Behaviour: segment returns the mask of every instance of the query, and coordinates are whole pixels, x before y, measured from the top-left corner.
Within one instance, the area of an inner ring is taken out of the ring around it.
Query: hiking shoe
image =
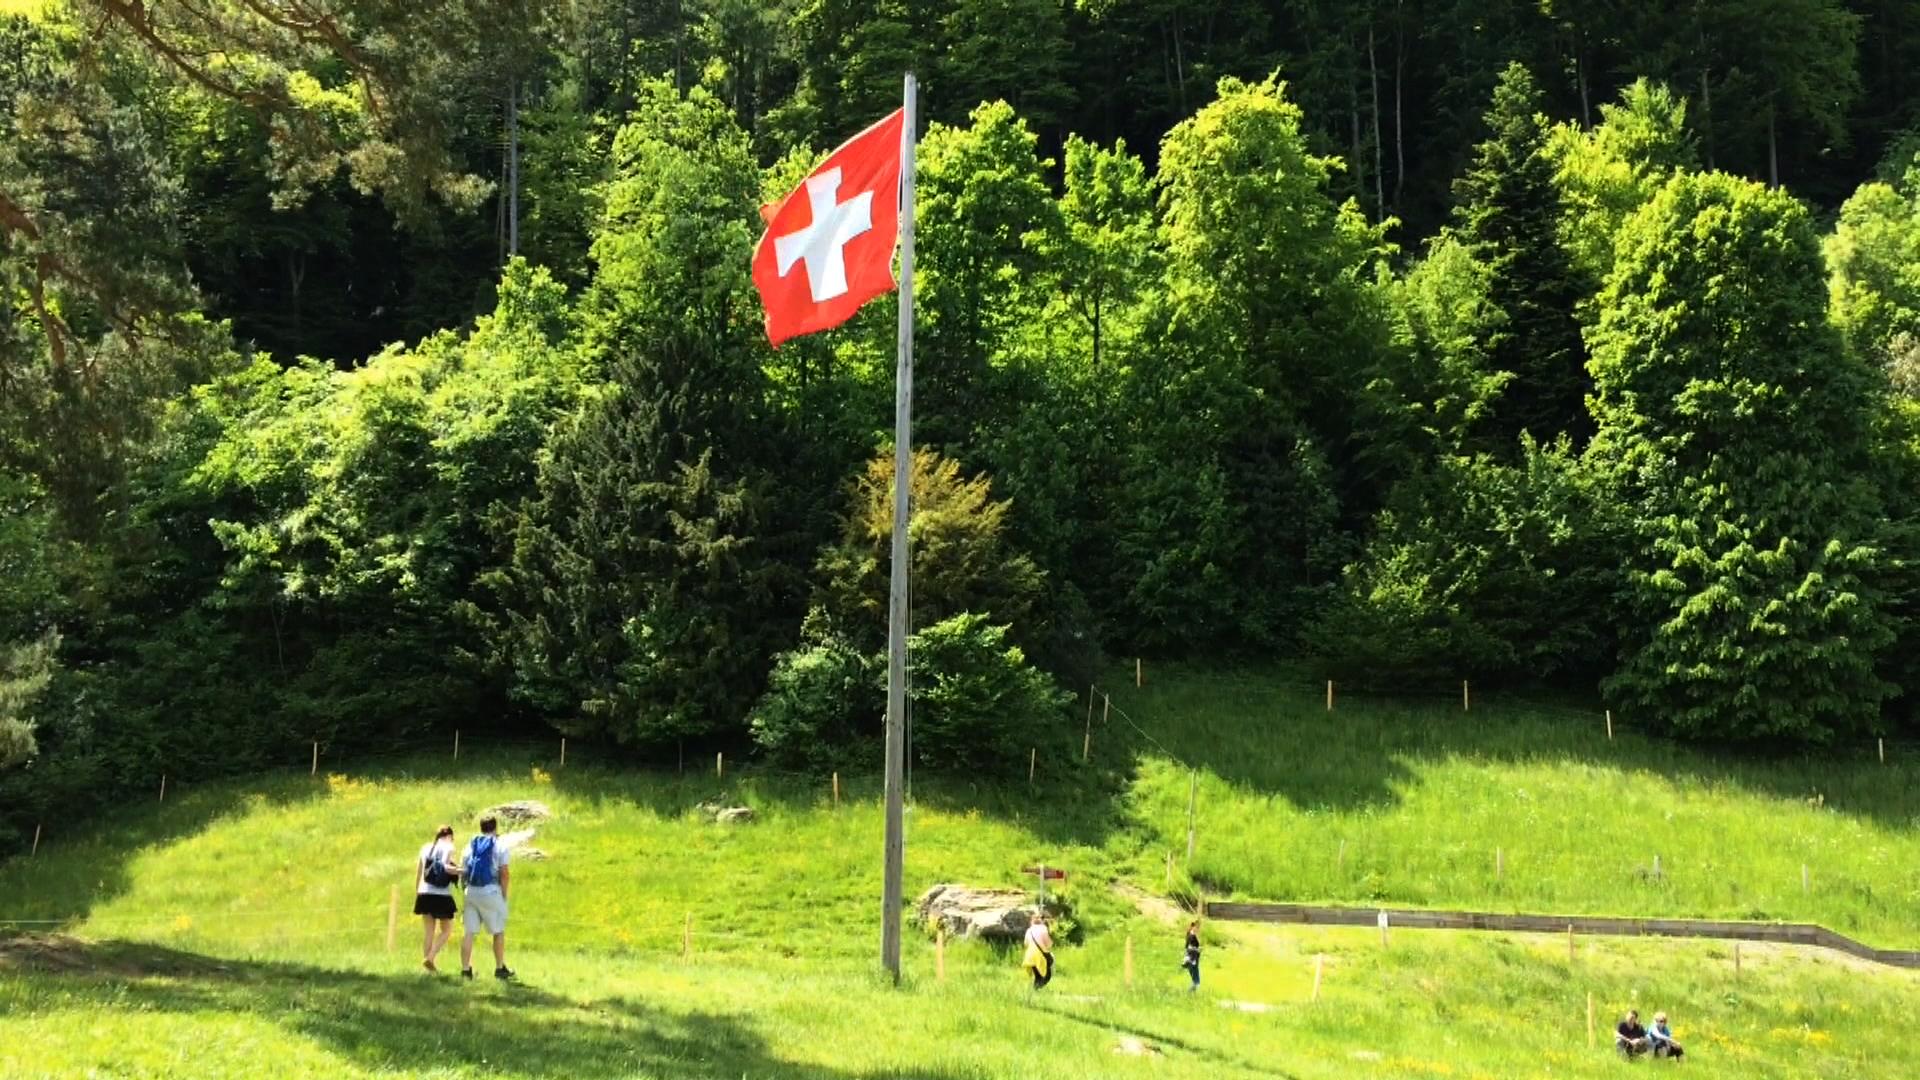
[[[469,968],[463,968],[461,974],[464,979],[471,980],[475,977],[473,969]]]
[[[508,968],[503,966],[496,969],[494,973],[496,979],[505,981],[516,979],[515,973]]]

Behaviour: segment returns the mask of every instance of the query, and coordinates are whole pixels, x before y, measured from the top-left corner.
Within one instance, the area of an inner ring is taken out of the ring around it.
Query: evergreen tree
[[[778,568],[761,540],[770,516],[754,421],[765,403],[750,268],[754,198],[760,180],[745,137],[720,101],[699,88],[683,97],[663,81],[645,87],[635,119],[616,136],[605,220],[593,247],[598,269],[587,303],[589,343],[609,382],[552,439],[540,463],[537,495],[521,515],[508,581],[517,694],[566,731],[646,744],[740,729],[776,645]]]
[[[1721,174],[1680,175],[1624,226],[1592,339],[1599,431],[1591,451],[1636,518],[1637,542],[1626,556],[1628,609],[1620,669],[1603,686],[1615,707],[1689,737],[1820,740],[1870,727],[1890,690],[1874,672],[1891,632],[1878,592],[1888,567],[1874,542],[1881,505],[1868,479],[1865,433],[1871,424],[1872,374],[1841,342],[1825,318],[1819,254],[1806,211],[1788,195]]]
[[[1579,445],[1592,431],[1584,400],[1589,386],[1575,308],[1587,291],[1560,242],[1561,201],[1547,144],[1548,125],[1539,111],[1539,92],[1527,69],[1516,62],[1505,69],[1485,119],[1491,135],[1476,148],[1473,166],[1456,184],[1455,229],[1487,269],[1487,299],[1500,316],[1487,332],[1486,355],[1492,369],[1513,374],[1496,403],[1488,432],[1489,445],[1504,456],[1513,457],[1521,431],[1544,443],[1566,433]]]

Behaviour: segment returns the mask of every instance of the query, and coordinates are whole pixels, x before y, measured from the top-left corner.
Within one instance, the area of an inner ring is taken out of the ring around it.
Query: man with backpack
[[[509,850],[498,842],[496,818],[488,816],[479,821],[480,834],[473,838],[466,851],[461,874],[466,895],[465,928],[461,952],[463,977],[473,979],[472,956],[475,938],[483,924],[492,937],[492,946],[496,963],[495,978],[508,981],[516,976],[505,964],[505,935],[510,881]]]

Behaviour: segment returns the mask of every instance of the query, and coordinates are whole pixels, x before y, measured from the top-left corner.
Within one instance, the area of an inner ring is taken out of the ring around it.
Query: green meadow
[[[1059,979],[1037,995],[1025,988],[1014,953],[968,942],[947,946],[942,979],[933,939],[910,928],[903,988],[876,974],[881,817],[876,776],[844,776],[837,806],[828,779],[736,768],[654,772],[595,765],[592,751],[470,741],[461,758],[423,752],[177,789],[162,803],[120,807],[92,822],[51,828],[38,854],[0,869],[0,1076],[329,1077],[1484,1077],[1614,1075],[1608,1032],[1619,1009],[1669,1010],[1694,1059],[1681,1067],[1737,1077],[1920,1076],[1920,1046],[1901,1036],[1920,1002],[1920,975],[1812,951],[1746,946],[1738,973],[1726,944],[1586,939],[1508,935],[1361,931],[1208,923],[1204,988],[1190,996],[1178,967],[1180,907],[1194,896],[1817,921],[1889,948],[1920,944],[1920,831],[1910,764],[1859,753],[1792,761],[1710,759],[1588,722],[1574,705],[1441,701],[1325,700],[1284,676],[1150,670],[1146,688],[1115,687],[1111,720],[1094,711],[1091,761],[1080,762],[1081,731],[1002,777],[916,775],[908,825],[908,895],[941,880],[1016,887],[1035,862],[1067,868]],[[466,833],[479,810],[513,799],[539,799],[554,811],[532,842],[546,857],[516,862],[509,952],[520,986],[422,973],[410,903],[413,854],[442,820]],[[752,824],[717,826],[696,809],[704,801],[751,806]],[[1197,773],[1195,857],[1185,862],[1187,795]],[[402,909],[388,950],[390,903]],[[1599,1038],[1587,1043],[1590,994]]]

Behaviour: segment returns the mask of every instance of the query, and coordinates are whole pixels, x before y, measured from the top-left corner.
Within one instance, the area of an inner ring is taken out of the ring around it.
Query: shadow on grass
[[[1157,753],[1162,745],[1183,763],[1306,809],[1349,811],[1392,808],[1400,802],[1400,790],[1417,779],[1411,762],[1460,758],[1512,764],[1571,762],[1683,782],[1724,785],[1772,798],[1807,801],[1891,827],[1911,828],[1920,823],[1920,783],[1911,762],[1879,762],[1869,741],[1842,753],[1833,750],[1769,753],[1696,747],[1619,728],[1609,741],[1604,710],[1508,692],[1475,691],[1466,711],[1457,692],[1414,698],[1336,694],[1334,710],[1326,709],[1324,690],[1283,672],[1170,667],[1145,688],[1116,688],[1113,701],[1144,729],[1144,735],[1116,719],[1112,737],[1127,741],[1134,752]]]
[[[1061,1007],[1043,993],[1034,996],[1033,1007],[1063,1021],[1091,1027],[1106,1033],[1135,1036],[1159,1047],[1173,1049],[1193,1058],[1212,1061],[1256,1075],[1279,1078],[1283,1080],[1297,1080],[1296,1075],[1264,1063],[1210,1049],[1185,1040],[1178,1036],[1130,1022],[1122,1023]]]
[[[1082,769],[1060,747],[1049,752],[1049,763],[1036,769],[1035,783],[1027,783],[1027,763],[1004,767],[1005,781],[986,773],[916,768],[912,781],[913,804],[946,813],[963,814],[972,811],[1018,825],[1050,844],[1098,847],[1127,824],[1118,797],[1127,780],[1107,761],[1104,767]],[[606,804],[633,805],[670,819],[694,811],[702,804],[739,805],[783,812],[808,812],[832,805],[832,775],[790,772],[753,764],[727,763],[725,775],[717,777],[710,759],[699,770],[677,771],[598,765],[553,772],[555,787],[598,808]],[[842,802],[878,802],[884,794],[880,773],[848,771],[839,775]]]
[[[142,849],[161,846],[197,835],[224,817],[261,808],[289,807],[325,796],[328,790],[325,778],[279,771],[247,781],[225,780],[169,791],[166,803],[117,813],[108,811],[89,821],[49,823],[37,855],[20,854],[0,864],[0,897],[7,898],[0,919],[43,920],[57,928],[85,919],[94,908],[126,893],[133,886],[128,873],[132,855]]]
[[[781,1059],[744,1017],[706,1011],[667,1011],[622,996],[581,1001],[526,985],[468,984],[456,978],[372,974],[289,963],[217,959],[152,944],[0,935],[0,973],[40,982],[60,993],[64,1008],[79,1002],[106,1010],[170,1014],[212,1013],[253,1016],[291,1033],[323,1042],[328,1050],[374,1071],[481,1064],[487,1073],[577,1079],[647,1075],[700,1078],[783,1077],[798,1080],[845,1080],[859,1075]],[[885,1076],[902,1080],[960,1080],[946,1072],[889,1069]],[[269,1043],[255,1066],[262,1075],[279,1073],[284,1066]]]

